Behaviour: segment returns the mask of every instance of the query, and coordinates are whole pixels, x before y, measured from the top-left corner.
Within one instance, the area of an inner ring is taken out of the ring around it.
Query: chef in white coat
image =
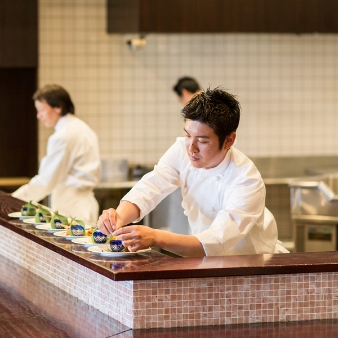
[[[100,157],[98,137],[88,125],[74,115],[75,111],[74,105],[68,92],[62,86],[51,84],[37,90],[33,97],[37,113],[37,118],[47,127],[55,130],[48,140],[46,156],[41,161],[38,174],[31,179],[29,183],[22,186],[11,195],[15,197],[27,201],[37,202],[51,194],[51,211],[57,210],[66,217],[72,216],[87,222],[97,221],[99,207],[94,195],[93,190],[100,180]]]
[[[180,103],[184,106],[185,105],[190,101],[193,96],[201,92],[201,90],[200,86],[196,80],[196,79],[186,76],[178,79],[177,83],[173,86],[173,91],[176,93]]]
[[[112,208],[104,211],[99,218],[98,225],[101,231],[107,234],[111,232],[131,251],[135,251],[153,246],[157,246],[182,256],[215,256],[261,254],[270,254],[280,252],[287,252],[277,240],[278,235],[276,222],[272,214],[265,206],[266,189],[261,175],[252,161],[240,151],[233,146],[240,117],[240,105],[234,96],[216,87],[194,96],[181,112],[185,121],[184,129],[185,137],[179,137],[159,161],[152,172],[145,175],[122,200],[116,210]],[[177,188],[181,189],[184,213],[188,218],[192,235],[183,235],[139,225],[122,226],[138,221],[155,208],[157,204]]]

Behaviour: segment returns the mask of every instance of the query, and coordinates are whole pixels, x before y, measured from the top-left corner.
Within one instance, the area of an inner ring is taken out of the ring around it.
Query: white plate
[[[41,224],[37,224],[36,226],[36,229],[42,230],[46,230],[50,232],[65,231],[64,229],[55,229],[51,228],[51,223],[45,223]]]
[[[23,222],[28,224],[43,225],[50,224],[50,222],[46,223],[38,222],[35,221],[35,218],[27,218],[29,219],[24,219]],[[86,224],[85,227],[85,228],[87,231],[90,227],[91,229],[91,226]]]
[[[24,219],[31,218],[34,216],[27,216],[21,215],[21,211],[17,212],[13,212],[8,214],[8,216],[13,218],[17,218]]]
[[[87,250],[92,252],[94,253],[98,253],[102,256],[107,257],[124,257],[129,256],[136,255],[140,253],[149,251],[152,249],[150,248],[146,249],[137,251],[138,252],[113,252],[109,250],[108,250],[106,246],[89,246]]]
[[[38,224],[36,225],[41,224],[49,224],[51,223],[36,222],[34,217],[33,219],[31,215],[31,218],[25,219],[23,221],[24,223],[31,224]]]
[[[58,237],[63,237],[67,239],[67,240],[71,240],[77,238],[81,238],[90,237],[88,236],[74,236],[68,235],[67,237],[66,232],[67,231],[57,231],[59,232],[54,232],[54,235]]]
[[[81,244],[85,246],[83,247],[98,246],[103,246],[107,245],[105,243],[101,244],[95,243],[92,242],[91,236],[88,236],[84,237],[76,238],[72,239],[72,242],[76,244]]]

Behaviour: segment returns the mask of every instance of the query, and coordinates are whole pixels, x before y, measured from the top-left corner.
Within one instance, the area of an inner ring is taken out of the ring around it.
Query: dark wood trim
[[[223,33],[227,32],[235,33],[338,33],[338,21],[335,14],[338,10],[338,1],[332,0],[207,0],[132,0],[128,1],[122,0],[107,0],[108,24],[108,33]]]
[[[0,4],[0,67],[38,67],[38,0],[2,0]]]
[[[130,0],[126,1],[114,0],[107,0],[107,31],[110,32],[128,33],[129,32],[138,32],[140,28],[139,25],[139,12],[140,0]]]
[[[34,104],[32,97],[37,87],[37,68],[0,68],[0,89],[1,93],[0,100],[0,156],[1,160],[0,173],[0,177],[31,177],[38,173],[38,126]]]

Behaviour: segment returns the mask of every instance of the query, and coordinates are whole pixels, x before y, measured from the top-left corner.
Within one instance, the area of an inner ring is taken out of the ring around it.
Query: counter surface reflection
[[[0,191],[1,208],[0,213],[0,224],[5,227],[77,263],[82,265],[115,281],[132,280],[170,279],[176,278],[213,277],[261,275],[321,272],[331,272],[338,271],[338,252],[304,253],[265,255],[234,256],[224,257],[181,258],[174,258],[157,251],[153,250],[132,256],[118,258],[114,257],[102,257],[98,254],[89,252],[86,248],[63,238],[59,238],[46,231],[36,229],[33,225],[24,223],[20,220],[8,217],[8,213],[20,210],[23,203],[4,192]]]

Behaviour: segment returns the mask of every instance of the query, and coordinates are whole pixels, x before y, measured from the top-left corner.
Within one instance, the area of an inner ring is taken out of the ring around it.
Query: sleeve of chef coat
[[[182,150],[177,142],[171,146],[167,152],[162,157],[152,171],[143,176],[141,180],[121,199],[128,201],[138,206],[140,210],[140,217],[133,222],[135,223],[142,219],[145,215],[149,214],[164,198],[174,191],[180,186],[179,169],[180,158]]]
[[[227,186],[228,191],[225,195],[222,205],[222,210],[220,210],[209,228],[199,234],[195,235],[201,243],[207,256],[211,256],[226,255],[229,250],[240,242],[251,230],[255,224],[259,224],[263,229],[264,225],[265,193],[265,187],[263,181],[259,179],[240,179],[234,177],[229,180],[235,182],[231,187]]]
[[[27,201],[34,200],[32,201],[37,202],[49,195],[56,185],[65,180],[68,171],[70,154],[67,147],[67,143],[66,139],[52,135],[48,140],[46,156],[42,160],[39,169],[38,175],[33,177],[28,184],[24,185],[11,194],[12,196]]]

